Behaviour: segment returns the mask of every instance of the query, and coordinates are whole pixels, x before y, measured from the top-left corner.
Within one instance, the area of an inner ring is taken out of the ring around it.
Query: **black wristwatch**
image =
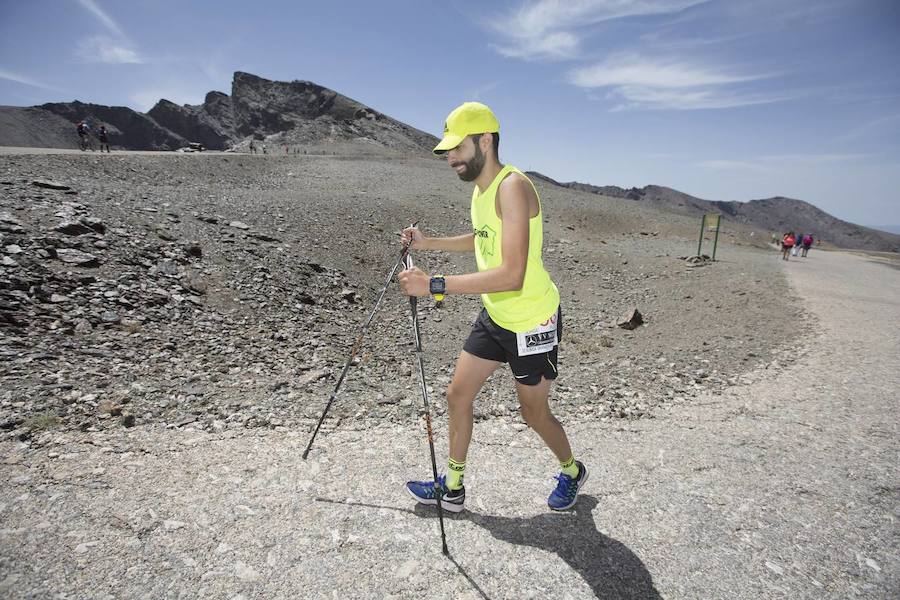
[[[435,301],[439,302],[443,301],[445,293],[445,280],[443,275],[438,275],[430,278],[429,287],[429,293],[434,296]]]

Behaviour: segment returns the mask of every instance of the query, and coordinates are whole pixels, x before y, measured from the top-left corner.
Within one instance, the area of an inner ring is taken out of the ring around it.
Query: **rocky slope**
[[[468,230],[468,187],[439,161],[382,156],[246,155],[234,154],[104,155],[0,155],[0,429],[22,439],[43,428],[101,429],[124,426],[196,426],[205,429],[304,427],[321,411],[362,322],[397,255],[396,230],[416,218],[429,235],[453,235]],[[583,419],[638,418],[657,406],[684,404],[700,391],[734,385],[750,369],[781,362],[779,344],[804,330],[798,312],[785,298],[785,284],[774,252],[755,249],[737,234],[722,236],[717,263],[694,265],[678,258],[694,251],[694,219],[539,183],[547,219],[544,258],[563,294],[564,337],[554,403],[560,415]],[[392,286],[332,414],[340,419],[408,422],[418,418],[420,405],[406,299]],[[481,302],[477,297],[455,297],[438,311],[428,299],[420,302],[428,379],[439,412],[458,352]],[[476,415],[519,423],[518,408],[505,368],[492,378],[477,404]],[[472,256],[420,253],[416,262],[430,272],[458,273],[474,271]],[[618,318],[634,306],[641,310],[646,324],[632,331],[615,327]],[[56,189],[43,179],[56,179],[71,189]]]
[[[611,197],[639,201],[662,210],[697,216],[707,213],[723,214],[727,221],[741,223],[765,232],[783,233],[790,230],[798,232],[810,232],[820,239],[833,246],[856,249],[889,252],[900,252],[900,235],[858,225],[836,218],[805,201],[782,197],[752,200],[745,202],[704,200],[664,186],[650,185],[640,188],[625,189],[615,186],[598,186],[576,182],[561,183],[539,173],[531,172],[536,177],[560,187]]]
[[[231,96],[216,91],[208,92],[203,104],[180,106],[162,98],[146,115],[126,107],[112,107],[75,101],[70,103],[50,103],[31,108],[0,107],[0,145],[76,148],[78,143],[74,123],[85,118],[96,128],[105,123],[110,132],[110,142],[114,147],[136,150],[172,150],[186,146],[188,142],[198,142],[211,149],[223,150],[233,146],[246,147],[251,139],[268,141],[274,145],[307,145],[325,143],[362,143],[395,150],[420,152],[429,150],[438,142],[435,137],[405,124],[342,94],[308,81],[281,82],[268,80],[248,73],[236,72],[233,79]]]

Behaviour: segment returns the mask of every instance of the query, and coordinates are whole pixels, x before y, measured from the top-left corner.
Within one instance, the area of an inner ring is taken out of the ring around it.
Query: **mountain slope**
[[[706,213],[720,213],[727,220],[770,232],[782,233],[791,230],[804,233],[808,232],[827,243],[841,247],[875,251],[900,252],[900,235],[890,233],[841,220],[802,200],[782,197],[751,200],[747,202],[704,200],[664,186],[650,185],[640,188],[625,189],[615,186],[597,186],[576,182],[563,183],[536,172],[529,172],[532,176],[562,187],[612,197],[642,202],[659,209],[686,215],[700,215]]]
[[[75,148],[79,145],[74,124],[86,118],[96,130],[102,123],[108,127],[111,145],[122,149],[143,150],[174,150],[196,141],[211,149],[223,150],[236,145],[246,145],[252,139],[269,141],[274,144],[298,145],[343,142],[372,144],[393,150],[418,152],[430,150],[438,141],[434,136],[405,124],[342,94],[308,81],[281,82],[268,80],[248,73],[235,72],[230,95],[211,90],[200,105],[181,105],[162,99],[146,114],[124,107],[114,107],[78,102],[45,104],[37,107],[0,107],[0,145]]]

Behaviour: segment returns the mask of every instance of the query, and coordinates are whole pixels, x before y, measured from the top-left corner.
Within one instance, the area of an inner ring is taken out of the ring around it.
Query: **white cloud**
[[[108,29],[114,34],[120,37],[124,38],[125,36],[118,24],[104,11],[99,6],[94,0],[78,0],[79,3],[99,21],[102,25]]]
[[[562,59],[573,58],[578,55],[579,40],[575,35],[569,32],[554,32],[528,38],[520,37],[511,44],[492,44],[493,48],[502,55],[510,58],[531,59]]]
[[[769,103],[787,99],[786,95],[736,91],[734,85],[775,77],[776,74],[744,74],[693,63],[683,59],[650,59],[631,54],[615,55],[600,63],[571,70],[567,76],[568,81],[576,86],[590,89],[605,88],[609,90],[608,99],[617,99],[623,101],[612,110],[639,108],[690,110],[727,108]]]
[[[601,63],[576,69],[570,72],[568,80],[576,86],[589,88],[619,86],[628,86],[662,88],[685,88],[703,86],[711,86],[751,81],[761,79],[766,76],[729,74],[715,71],[703,66],[670,60],[656,61],[645,59],[635,55],[616,55]]]
[[[113,64],[141,64],[146,62],[134,48],[134,45],[116,21],[100,7],[96,0],[78,0],[79,4],[93,16],[104,27],[110,32],[113,36],[97,35],[81,40],[76,49],[76,56],[86,62]]]
[[[141,64],[145,62],[135,51],[127,45],[106,36],[94,36],[80,41],[76,53],[78,57],[87,62],[96,62],[112,64]]]
[[[706,0],[538,0],[525,4],[513,12],[493,18],[489,26],[506,39],[506,42],[493,46],[505,56],[527,59],[561,59],[577,57],[580,41],[577,31],[591,25],[624,17],[643,16],[675,13]]]
[[[20,74],[0,68],[0,79],[3,79],[30,86],[55,91],[62,91],[60,89],[37,80],[25,75]]]

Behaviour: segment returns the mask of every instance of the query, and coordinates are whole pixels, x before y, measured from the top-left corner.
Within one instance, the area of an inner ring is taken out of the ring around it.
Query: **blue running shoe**
[[[441,498],[442,509],[450,512],[457,513],[463,510],[465,498],[465,490],[464,486],[457,490],[450,490],[446,488],[445,481],[445,476],[438,477],[438,485],[442,491]],[[415,500],[421,504],[430,505],[436,505],[437,501],[435,493],[435,483],[432,481],[409,481],[406,485],[406,489]]]
[[[552,510],[561,511],[571,508],[576,502],[579,491],[588,478],[588,472],[586,468],[580,461],[575,461],[579,469],[579,473],[577,478],[573,478],[563,473],[557,476],[558,483],[556,488],[550,496],[548,500],[548,505]]]

